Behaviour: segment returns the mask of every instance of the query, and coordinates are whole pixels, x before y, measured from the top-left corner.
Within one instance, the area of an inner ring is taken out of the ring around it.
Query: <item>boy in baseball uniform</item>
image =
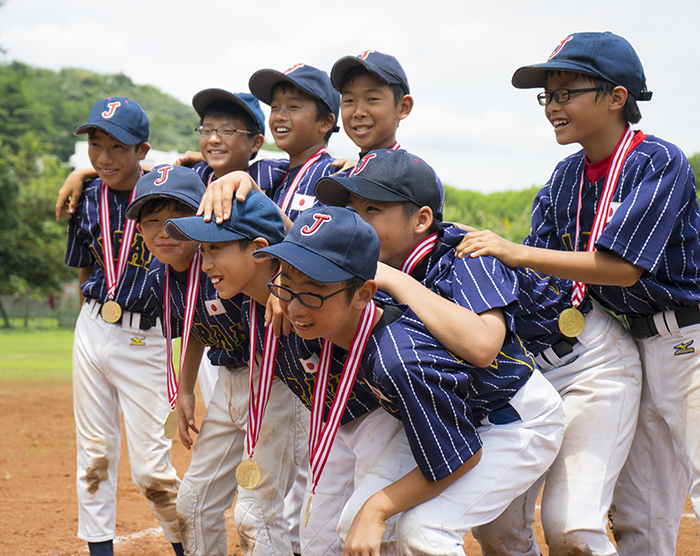
[[[120,416],[124,418],[133,482],[148,500],[176,554],[182,554],[175,503],[180,482],[171,463],[171,441],[164,436],[163,423],[170,409],[164,388],[166,343],[155,315],[155,306],[148,296],[148,270],[152,257],[134,223],[126,219],[126,207],[135,197],[135,185],[143,172],[139,165],[148,151],[149,121],[143,109],[134,101],[125,97],[100,99],[93,107],[86,123],[76,129],[76,134],[88,133],[90,160],[98,176],[86,186],[69,225],[66,264],[79,268],[81,291],[84,302],[76,325],[73,354],[73,376],[77,447],[77,490],[79,509],[78,536],[87,541],[91,556],[109,556],[113,554],[112,541],[115,536],[117,470],[120,452],[121,429]]]
[[[488,231],[468,233],[461,253],[473,256],[492,254],[509,266],[522,265],[574,281],[571,308],[576,310],[586,295],[622,320],[635,339],[641,355],[643,379],[639,418],[632,446],[614,492],[611,513],[618,552],[624,555],[673,554],[684,499],[690,483],[690,495],[696,515],[700,517],[700,454],[694,426],[698,416],[699,360],[693,344],[700,328],[700,240],[697,233],[700,215],[693,175],[685,155],[675,145],[631,128],[641,117],[637,102],[651,99],[642,65],[632,46],[624,38],[608,33],[575,33],[564,38],[545,63],[519,68],[511,80],[517,88],[545,88],[537,96],[560,144],[580,143],[582,150],[559,163],[550,180],[538,195],[533,206],[532,231],[523,246],[510,243]]]

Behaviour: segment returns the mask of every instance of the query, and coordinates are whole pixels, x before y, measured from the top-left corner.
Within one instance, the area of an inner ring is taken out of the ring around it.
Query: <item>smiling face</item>
[[[218,178],[232,171],[247,171],[249,162],[253,154],[257,152],[262,146],[264,139],[260,134],[234,133],[229,137],[221,137],[215,132],[206,137],[200,136],[200,150],[205,160],[214,171],[214,176]],[[238,118],[221,116],[205,116],[202,121],[202,126],[217,129],[226,126],[230,126],[238,130],[247,130],[245,122]]]
[[[352,298],[350,302],[344,291],[325,300],[321,308],[310,308],[300,303],[298,299],[294,298],[290,301],[279,300],[280,306],[285,316],[291,323],[296,334],[306,340],[325,338],[337,345],[347,348],[351,343],[358,325],[362,310],[366,302],[358,301],[363,297],[361,289],[352,293]],[[346,286],[345,282],[338,283],[322,284],[311,279],[283,261],[278,283],[295,293],[311,293],[322,296],[326,296],[335,292]]]
[[[412,98],[409,106],[407,95],[397,104],[392,90],[387,83],[371,74],[367,73],[355,77],[343,85],[341,99],[341,115],[344,129],[347,135],[360,149],[363,153],[371,150],[391,147],[396,139],[396,133],[400,120],[404,119],[410,112],[412,105]]]
[[[202,259],[202,270],[206,272],[214,287],[218,292],[221,298],[228,299],[240,293],[250,294],[250,286],[257,278],[255,261],[252,256],[252,252],[259,247],[252,242],[242,249],[239,240],[220,243],[201,243]]]
[[[140,161],[144,159],[150,148],[149,144],[145,142],[135,145],[125,145],[115,139],[110,135],[98,128],[92,128],[88,133],[88,154],[91,164],[96,171],[100,179],[112,189],[126,191],[133,189],[140,175]]]
[[[269,126],[277,146],[290,155],[290,168],[295,167],[302,163],[317,150],[325,145],[325,135],[333,127],[335,120],[333,115],[319,120],[315,101],[311,96],[295,87],[283,86],[276,86],[273,93],[270,108]]]
[[[198,247],[198,241],[179,241],[172,238],[165,232],[165,222],[170,219],[192,216],[195,214],[195,210],[176,202],[174,202],[162,210],[145,214],[143,208],[140,217],[140,221],[137,225],[139,231],[143,236],[149,251],[161,262],[171,265],[174,270],[181,272],[186,271]]]

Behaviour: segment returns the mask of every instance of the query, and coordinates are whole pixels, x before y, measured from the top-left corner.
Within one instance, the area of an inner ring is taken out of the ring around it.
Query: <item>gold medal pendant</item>
[[[305,511],[303,526],[307,526],[309,519],[310,515],[313,496],[313,493],[311,493],[308,500]]]
[[[171,410],[166,418],[164,425],[164,432],[165,436],[169,439],[173,439],[177,433],[178,429],[178,416],[176,410]]]
[[[100,313],[104,321],[108,323],[116,323],[121,318],[122,314],[122,310],[120,305],[116,301],[110,300],[105,303],[102,306]]]
[[[560,314],[558,321],[560,330],[562,334],[570,338],[573,338],[577,336],[583,331],[585,322],[584,317],[578,309],[574,307],[569,307]]]
[[[251,459],[248,459],[241,462],[236,469],[236,478],[239,486],[247,490],[251,490],[256,488],[260,482],[261,478],[261,473],[259,465]]]

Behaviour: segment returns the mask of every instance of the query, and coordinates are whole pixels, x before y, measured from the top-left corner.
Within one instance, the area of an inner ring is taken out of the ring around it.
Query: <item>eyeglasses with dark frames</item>
[[[590,92],[598,90],[594,87],[592,88],[568,89],[560,89],[550,92],[542,92],[537,95],[537,100],[541,106],[548,106],[553,100],[560,104],[568,103],[571,95],[577,93]]]
[[[229,137],[233,136],[236,133],[248,134],[252,135],[253,133],[247,130],[241,130],[237,129],[232,126],[228,125],[222,126],[218,128],[214,128],[207,126],[201,125],[194,129],[200,136],[205,137],[209,137],[215,132],[220,138]]]
[[[271,294],[283,301],[288,302],[295,298],[304,306],[317,309],[322,307],[325,301],[341,292],[346,290],[353,286],[352,282],[340,289],[325,296],[307,292],[301,293],[294,293],[289,288],[276,284],[275,285],[272,280],[267,284]]]

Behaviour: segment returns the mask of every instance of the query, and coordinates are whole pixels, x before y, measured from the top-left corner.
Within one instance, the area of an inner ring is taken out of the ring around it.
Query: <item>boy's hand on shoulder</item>
[[[200,162],[204,162],[204,158],[200,151],[186,151],[183,155],[176,160],[174,164],[181,166],[191,167]]]
[[[493,256],[498,259],[505,265],[509,267],[513,267],[522,266],[519,262],[520,249],[524,246],[506,240],[488,229],[483,231],[475,231],[467,233],[456,248],[456,254],[459,258],[463,258],[468,255],[474,257],[489,255]]]
[[[213,215],[217,224],[221,224],[222,222],[230,217],[231,209],[234,196],[240,201],[244,201],[250,191],[261,191],[260,187],[250,176],[247,172],[239,171],[234,171],[214,181],[208,186],[200,204],[197,214],[198,216],[203,215],[206,222],[211,221]]]
[[[189,433],[190,429],[199,435],[199,431],[195,424],[194,416],[195,404],[195,396],[193,392],[183,392],[181,389],[178,393],[177,403],[178,423],[178,434],[181,442],[186,449],[190,450],[194,442]]]
[[[56,222],[60,221],[61,214],[71,219],[83,190],[83,184],[86,179],[97,178],[97,173],[91,168],[86,168],[82,169],[77,169],[70,173],[63,185],[59,191],[55,210]]]
[[[358,162],[354,161],[351,161],[347,159],[343,158],[337,158],[330,165],[339,169],[331,175],[333,176],[343,171],[354,168]]]
[[[380,511],[374,508],[372,498],[369,498],[356,515],[348,532],[343,548],[342,556],[380,556],[381,542],[385,532],[386,526],[386,522]]]
[[[272,325],[275,334],[279,339],[282,335],[286,336],[291,332],[292,328],[291,322],[285,317],[281,308],[278,298],[273,295],[270,295],[266,304],[265,321],[265,327]]]

